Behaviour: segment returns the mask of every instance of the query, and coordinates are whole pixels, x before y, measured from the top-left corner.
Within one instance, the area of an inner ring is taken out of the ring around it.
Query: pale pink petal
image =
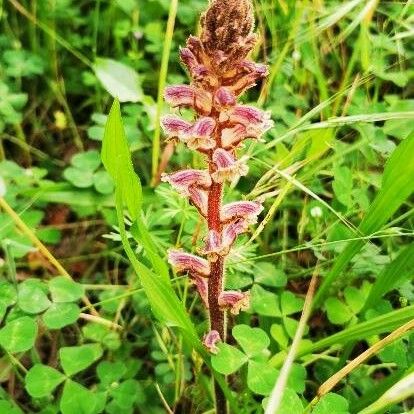
[[[221,341],[220,335],[218,331],[214,330],[210,331],[204,336],[203,341],[204,346],[212,353],[215,354],[219,351],[216,345],[217,343]]]
[[[195,91],[193,87],[189,85],[174,85],[166,87],[165,91],[164,96],[165,101],[173,107],[190,107],[194,105],[195,101]]]
[[[198,113],[202,115],[206,115],[210,114],[212,107],[212,95],[208,92],[190,85],[175,85],[169,86],[165,89],[164,97],[166,102],[173,107],[187,107],[195,109]]]
[[[186,169],[188,170],[183,170],[170,174],[162,174],[161,181],[170,183],[175,189],[184,194],[189,196],[188,188],[191,186],[195,186],[203,188],[209,188],[211,185],[211,178],[209,173],[205,170]]]
[[[179,117],[172,115],[167,115],[161,118],[161,124],[166,135],[170,138],[178,138],[180,139],[191,129],[192,125],[191,123],[186,121]]]
[[[185,272],[187,271],[191,274],[197,275],[205,277],[209,277],[210,273],[210,267],[208,261],[202,258],[192,254],[176,249],[172,249],[168,251],[168,261],[173,267],[177,272]]]
[[[244,140],[248,138],[254,138],[248,136],[247,129],[244,125],[238,124],[231,128],[226,128],[222,130],[221,137],[221,141],[223,148],[228,149],[232,149],[236,147]]]
[[[238,105],[228,112],[228,122],[235,124],[241,124],[247,127],[253,125],[261,125],[268,122],[270,119],[270,112],[261,110],[252,106],[242,105]]]
[[[246,156],[239,160],[235,160],[234,156],[229,152],[219,147],[214,153],[212,159],[216,165],[217,169],[212,175],[212,177],[215,182],[222,183],[226,181],[226,180],[231,182],[236,179],[240,178],[242,176],[246,176],[248,172],[248,168],[246,162]]]
[[[207,216],[208,208],[208,195],[207,191],[204,190],[193,186],[188,187],[188,191],[190,198],[191,203],[198,209],[201,214],[205,217]]]
[[[244,220],[249,224],[253,224],[257,222],[257,216],[263,211],[263,206],[259,202],[255,201],[240,201],[227,204],[222,207],[221,216],[222,222],[228,222],[240,218]]]
[[[210,230],[207,235],[205,242],[205,246],[202,252],[203,254],[208,256],[211,261],[216,261],[219,256],[226,256],[229,252],[229,247],[224,247],[221,241],[220,233],[214,230]]]
[[[193,150],[202,150],[204,151],[209,150],[215,147],[216,143],[212,136],[213,133],[216,126],[215,119],[208,117],[203,117],[198,119],[191,129],[188,132],[185,141],[188,147]]]
[[[241,234],[245,233],[248,229],[248,223],[242,219],[237,219],[237,220],[228,224],[224,226],[222,234],[222,242],[223,246],[225,246],[229,249],[235,241],[237,237]]]
[[[215,102],[219,109],[227,109],[232,107],[236,105],[236,99],[234,93],[227,88],[223,87],[221,87],[216,91],[215,96]]]
[[[242,311],[247,310],[250,306],[250,292],[227,291],[223,291],[219,296],[218,300],[219,306],[223,309],[230,309],[231,314],[238,315]]]
[[[194,80],[203,84],[204,83],[214,86],[217,81],[215,77],[211,73],[205,65],[199,62],[194,54],[190,48],[187,47],[180,50],[180,55],[181,61],[185,64],[188,69],[191,76]]]
[[[195,276],[191,278],[191,282],[195,285],[200,296],[204,304],[207,309],[209,308],[208,297],[208,282],[206,278],[195,275]]]

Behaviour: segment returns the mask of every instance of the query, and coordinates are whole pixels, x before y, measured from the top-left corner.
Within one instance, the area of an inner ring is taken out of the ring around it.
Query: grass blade
[[[374,304],[385,294],[401,283],[404,279],[408,279],[412,274],[412,270],[414,267],[414,243],[413,243],[400,252],[396,259],[389,264],[378,276],[370,291],[364,307],[366,309],[370,307]]]
[[[412,161],[412,154],[414,154],[414,133],[403,141],[395,150],[386,165],[383,177],[382,186],[371,207],[361,223],[358,229],[361,234],[366,235],[377,232],[407,199],[414,191],[414,164]],[[333,282],[341,273],[346,267],[354,256],[361,250],[365,243],[364,240],[349,242],[345,249],[337,258],[334,265],[330,271],[326,276],[316,295],[315,302],[316,306],[320,305],[327,293]]]

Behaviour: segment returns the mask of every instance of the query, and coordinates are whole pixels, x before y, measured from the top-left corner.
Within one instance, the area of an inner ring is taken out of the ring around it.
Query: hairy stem
[[[210,329],[218,332],[222,340],[226,341],[225,328],[225,313],[220,309],[218,301],[219,296],[223,289],[224,261],[224,257],[219,257],[214,260],[210,260],[210,267],[211,271],[208,283],[208,296],[210,325]],[[221,234],[222,228],[220,216],[223,186],[214,182],[209,192],[208,207],[208,226],[209,230],[215,230]],[[225,396],[219,384],[215,381],[214,385],[216,409],[216,414],[227,414],[227,405]]]

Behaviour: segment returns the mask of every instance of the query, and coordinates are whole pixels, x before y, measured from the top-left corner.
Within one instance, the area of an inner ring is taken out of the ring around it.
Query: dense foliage
[[[258,224],[240,237],[226,261],[226,290],[250,292],[250,308],[228,320],[228,343],[217,343],[218,353],[210,355],[200,341],[209,328],[203,304],[186,274],[173,274],[167,264],[167,250],[173,247],[196,252],[203,246],[204,225],[195,207],[160,180],[162,172],[205,167],[202,155],[164,141],[159,119],[169,111],[162,98],[166,85],[186,83],[187,74],[177,55],[190,34],[197,34],[199,14],[207,7],[207,0],[6,0],[0,7],[0,413],[126,414],[133,413],[214,413],[212,377],[222,386],[232,413],[270,413],[277,404],[279,414],[414,413],[414,283],[414,196],[413,6],[411,2],[254,0],[259,41],[252,53],[253,60],[269,64],[269,77],[243,96],[243,102],[268,109],[275,124],[262,141],[249,141],[244,150],[249,157],[249,175],[234,181],[226,191],[225,202],[243,199],[264,202]],[[179,114],[189,117],[185,108]]]

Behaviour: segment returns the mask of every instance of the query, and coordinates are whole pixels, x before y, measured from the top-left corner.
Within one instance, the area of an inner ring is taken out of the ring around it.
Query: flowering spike
[[[210,273],[210,267],[208,261],[195,255],[187,253],[182,250],[172,249],[168,251],[168,262],[174,267],[177,272],[185,272],[187,271],[191,274],[198,275],[204,277],[209,277]]]
[[[246,156],[239,160],[235,160],[234,156],[229,152],[219,147],[213,154],[212,159],[216,166],[217,170],[211,175],[214,181],[219,183],[223,183],[227,180],[231,182],[236,179],[242,176],[246,176],[248,172],[248,168],[246,164]]]
[[[218,331],[215,330],[211,330],[204,336],[203,341],[204,346],[208,349],[210,353],[216,354],[218,351],[216,344],[221,341],[220,335]]]
[[[224,185],[248,174],[247,157],[236,158],[236,150],[247,139],[260,139],[273,124],[269,113],[250,106],[238,104],[238,97],[268,75],[267,65],[254,63],[249,57],[258,37],[253,33],[254,21],[252,0],[210,0],[210,6],[201,19],[201,37],[189,36],[185,47],[180,50],[180,57],[191,78],[191,85],[174,85],[165,90],[165,100],[174,108],[186,107],[194,110],[195,120],[193,125],[177,117],[168,117],[163,120],[163,128],[168,138],[175,138],[185,143],[189,149],[197,151],[206,158],[206,171],[191,169],[168,175],[163,175],[162,179],[169,182],[182,194],[186,195],[205,220],[208,229],[204,248],[201,252],[208,260],[177,250],[169,251],[169,262],[180,271],[188,271],[210,315],[210,331],[204,338],[204,344],[212,353],[217,352],[217,342],[226,339],[224,312],[228,310],[235,315],[249,307],[250,292],[223,291],[225,272],[225,260],[238,236],[248,230],[249,225],[255,223],[264,206],[257,201],[238,201],[222,205]],[[226,400],[218,387],[215,391],[218,411],[226,413]]]
[[[250,292],[227,291],[223,291],[220,295],[218,300],[220,307],[226,309],[230,309],[230,312],[235,315],[238,315],[240,311],[247,310],[250,306]]]

